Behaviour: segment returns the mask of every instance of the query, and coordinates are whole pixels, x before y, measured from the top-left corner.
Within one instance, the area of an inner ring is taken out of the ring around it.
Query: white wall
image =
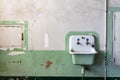
[[[120,0],[109,0],[109,6],[112,7],[120,7]]]
[[[73,31],[96,31],[100,36],[100,47],[103,51],[105,49],[106,35],[106,28],[105,23],[106,25],[105,12],[105,0],[0,0],[0,20],[27,20],[29,23],[28,29],[29,39],[29,44],[28,46],[30,50],[64,50],[65,48],[65,37],[68,32]],[[46,34],[46,40],[45,42],[44,38]]]

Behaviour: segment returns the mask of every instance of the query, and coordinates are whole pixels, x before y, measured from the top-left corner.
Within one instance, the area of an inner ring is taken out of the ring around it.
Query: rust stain
[[[53,62],[48,60],[45,64],[45,68],[49,68],[51,65],[52,63]]]

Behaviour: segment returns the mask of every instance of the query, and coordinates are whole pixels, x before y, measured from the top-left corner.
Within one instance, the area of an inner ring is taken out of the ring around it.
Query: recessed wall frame
[[[2,50],[11,49],[9,50],[13,49],[17,49],[26,50],[28,49],[28,40],[27,29],[27,25],[28,27],[27,21],[0,21],[0,49]]]
[[[108,46],[108,51],[106,52],[109,52],[109,55],[107,55],[113,57],[112,60],[113,61],[115,65],[120,65],[120,48],[119,50],[120,44],[120,35],[119,37],[120,31],[119,32],[120,28],[119,25],[120,27],[120,21],[119,23],[120,19],[120,7],[111,7],[109,8],[108,17],[108,36],[107,34],[108,38],[108,44],[107,42]]]

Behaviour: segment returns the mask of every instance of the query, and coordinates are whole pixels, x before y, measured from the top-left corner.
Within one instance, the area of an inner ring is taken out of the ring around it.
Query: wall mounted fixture
[[[72,35],[70,38],[69,43],[70,47],[69,45],[69,51],[71,55],[72,53],[73,63],[73,64],[88,65],[92,65],[94,60],[94,56],[97,52],[95,49],[95,37],[92,35]]]
[[[92,35],[72,35],[71,37],[70,35],[69,42],[69,52],[72,56],[72,58],[73,64],[77,65],[81,65],[81,69],[82,67],[81,72],[84,77],[85,72],[84,67],[84,66],[88,65],[92,65],[94,63],[94,59],[95,55],[97,52],[95,48],[96,47],[95,44],[95,37]]]

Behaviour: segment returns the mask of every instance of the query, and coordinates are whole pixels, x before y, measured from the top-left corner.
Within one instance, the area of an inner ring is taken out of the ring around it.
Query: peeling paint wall
[[[120,73],[120,66],[114,64],[120,64],[119,62],[120,55],[119,57],[119,51],[116,56],[115,52],[112,52],[111,50],[107,52],[107,65],[104,65],[104,61],[106,52],[105,53],[106,47],[106,1],[108,0],[0,0],[0,21],[28,21],[28,51],[12,50],[14,51],[7,50],[3,48],[1,48],[0,53],[0,76],[33,76],[75,76],[80,77],[82,76],[81,71],[81,67],[72,64],[72,60],[71,55],[69,55],[68,51],[65,50],[65,45],[68,43],[65,43],[66,36],[69,32],[74,31],[82,32],[87,31],[92,31],[98,33],[100,41],[101,42],[96,44],[100,44],[100,50],[96,57],[94,65],[87,67],[90,69],[86,70],[85,76],[90,77],[106,77],[105,72],[107,73],[107,77],[119,77]],[[13,33],[16,33],[16,30],[19,35],[23,32],[19,29],[14,29],[8,30],[8,28],[4,28],[0,27],[0,45],[4,46],[5,45],[9,46],[9,43],[14,42],[15,45],[21,45],[21,37]],[[119,14],[120,5],[120,0],[109,0],[109,11],[112,7],[116,7],[116,9]],[[1,39],[9,38],[4,35],[2,30],[6,30],[5,31],[4,33],[9,32],[12,34],[9,34],[12,39],[11,42],[10,40],[6,42]],[[112,15],[112,17],[108,15],[111,19],[114,18],[114,19],[113,22],[118,19],[118,23],[113,26],[118,25],[118,29],[119,27],[119,15],[118,15],[117,19],[114,12],[114,17]],[[108,11],[108,14],[112,14],[112,12]],[[108,31],[110,30],[108,25]],[[119,47],[115,49],[119,50]],[[112,25],[111,22],[110,25]],[[118,31],[119,33],[119,28]],[[112,46],[107,46],[110,47]]]
[[[90,70],[87,70],[85,75],[88,76],[93,77],[103,77],[104,75],[104,61],[103,63],[104,58],[106,41],[106,5],[105,0],[36,0],[5,0],[0,0],[0,20],[3,21],[25,21],[23,20],[28,21],[28,51],[22,52],[15,51],[11,52],[9,50],[7,51],[0,51],[0,66],[0,75],[5,76],[3,75],[12,76],[63,76],[82,76],[81,71],[81,66],[77,66],[72,64],[72,60],[71,56],[68,51],[65,50],[65,45],[68,43],[65,43],[65,39],[69,38],[65,38],[68,33],[72,31],[76,32],[76,31],[80,32],[89,31],[98,33],[97,40],[97,44],[100,44],[100,48],[99,53],[96,58],[95,63],[95,65],[89,66]],[[100,38],[100,43],[99,42],[98,38],[99,40]]]

